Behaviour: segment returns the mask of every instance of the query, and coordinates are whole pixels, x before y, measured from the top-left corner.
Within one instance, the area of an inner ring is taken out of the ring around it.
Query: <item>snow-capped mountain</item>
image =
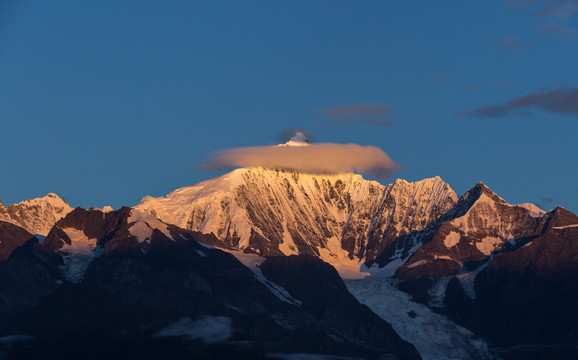
[[[460,272],[465,265],[487,260],[494,252],[503,247],[520,245],[524,239],[539,233],[544,224],[545,212],[530,204],[511,205],[490,190],[487,186],[480,182],[461,197],[455,206],[434,223],[420,231],[399,238],[375,260],[378,264],[389,268],[403,278],[416,278],[422,276],[438,278],[454,275]]]
[[[233,327],[254,349],[292,352],[294,348],[324,353],[331,349],[333,354],[375,356],[389,350],[402,358],[436,359],[446,355],[458,359],[493,359],[496,352],[508,358],[528,358],[518,344],[541,344],[557,354],[567,354],[567,347],[552,349],[557,344],[573,344],[578,314],[575,309],[578,279],[578,217],[560,207],[546,213],[532,204],[511,205],[480,182],[460,197],[439,176],[411,183],[400,179],[386,186],[353,173],[315,174],[260,168],[240,168],[220,177],[174,191],[163,198],[145,197],[135,208],[72,209],[55,194],[0,208],[0,315],[15,323],[0,328],[0,335],[10,335],[7,329],[20,329],[42,338],[55,340],[43,327],[62,321],[51,319],[49,314],[68,314],[59,303],[73,303],[75,309],[98,309],[108,322],[120,313],[138,313],[137,320],[125,319],[134,326],[152,326],[158,334],[189,330],[207,322],[218,327],[220,338],[232,339]],[[190,314],[179,320],[162,315],[163,321],[151,325],[156,315],[149,310]],[[40,319],[42,330],[27,326],[20,314]],[[305,138],[293,138],[283,146],[309,146]],[[61,328],[86,335],[73,324]],[[331,264],[347,282],[347,288],[332,268]],[[115,328],[125,334],[124,321]],[[292,346],[275,345],[278,338]],[[89,300],[103,297],[109,299],[102,303]],[[144,332],[139,339],[158,335]],[[543,352],[531,353],[540,358]]]
[[[444,311],[450,318],[489,340],[496,346],[504,347],[504,358],[540,359],[545,358],[574,359],[577,355],[576,342],[578,335],[576,301],[578,297],[578,217],[565,209],[558,207],[543,216],[536,233],[509,246],[505,246],[498,250],[476,272],[475,278],[467,277],[465,272],[451,278],[443,298]],[[516,344],[533,344],[535,351],[526,353]]]
[[[0,219],[11,222],[22,227],[33,234],[37,234],[46,236],[55,223],[74,209],[65,202],[65,200],[52,192],[44,197],[23,201],[17,204],[12,204],[7,207],[0,202]]]
[[[528,352],[515,346],[529,342],[543,344],[554,354],[577,353],[564,347],[557,348],[557,342],[571,343],[576,335],[572,327],[578,320],[574,306],[578,269],[578,217],[560,208],[546,212],[531,204],[511,205],[480,182],[458,198],[450,186],[437,177],[412,183],[400,179],[386,186],[353,174],[317,175],[258,168],[241,168],[221,177],[178,190],[159,198],[145,197],[136,208],[177,226],[213,235],[211,244],[228,249],[235,249],[264,256],[302,254],[317,256],[335,267],[358,300],[394,326],[403,338],[417,346],[423,358],[437,358],[451,349],[456,358],[492,358],[495,351],[513,358],[528,358]],[[415,331],[422,325],[437,333],[429,322],[444,329],[440,338],[424,337]],[[402,305],[380,300],[380,296],[400,299],[412,320],[399,313]],[[404,299],[401,289],[424,307]],[[530,355],[540,359],[544,352],[531,350]],[[531,298],[537,298],[540,303],[524,305]],[[496,344],[512,348],[488,349]],[[469,330],[452,325],[452,320]],[[383,293],[377,294],[375,289],[382,289]]]
[[[370,261],[398,237],[421,229],[429,225],[455,205],[457,196],[451,188],[438,177],[411,183],[401,180],[387,186],[365,179],[360,175],[349,173],[330,175],[317,175],[260,168],[240,168],[218,178],[203,182],[197,185],[176,190],[165,197],[158,198],[146,197],[134,208],[157,217],[165,222],[187,229],[215,235],[226,246],[266,256],[273,255],[308,254],[320,257],[338,268],[342,274],[348,272],[359,272],[360,262]]]

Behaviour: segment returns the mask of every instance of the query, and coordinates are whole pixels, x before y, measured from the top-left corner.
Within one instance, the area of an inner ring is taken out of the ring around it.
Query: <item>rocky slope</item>
[[[65,201],[56,194],[50,193],[44,197],[24,201],[17,204],[12,204],[7,207],[0,202],[0,220],[10,221],[33,234],[38,234],[46,236],[55,223],[73,210]]]
[[[59,300],[95,308],[109,322],[120,317],[139,329],[147,328],[156,316],[165,319],[147,331],[131,329],[139,344],[156,333],[170,332],[207,322],[218,322],[228,339],[250,342],[249,358],[265,358],[264,349],[279,351],[282,355],[293,350],[369,357],[391,353],[413,359],[417,354],[394,333],[388,321],[403,338],[417,346],[423,358],[435,358],[451,353],[453,358],[493,358],[492,350],[508,359],[543,358],[545,354],[573,358],[576,339],[578,284],[578,217],[561,208],[545,213],[532,204],[510,205],[481,182],[460,197],[438,177],[410,183],[399,179],[388,187],[353,174],[316,175],[258,168],[244,168],[194,186],[179,189],[162,198],[145,197],[137,207],[111,211],[75,209],[55,224],[41,245],[33,235],[15,224],[19,217],[47,222],[37,208],[31,207],[33,215],[16,217],[0,223],[0,231],[13,237],[0,250],[6,261],[0,261],[0,318],[9,320],[0,327],[0,335],[10,335],[16,328],[47,340],[40,347],[59,342],[34,326],[19,327],[24,320],[10,314],[26,314],[32,318],[52,313],[66,316],[71,311],[58,306]],[[342,278],[369,278],[347,282],[355,300],[331,268],[317,257],[335,266]],[[201,351],[220,351],[234,345],[223,341],[213,348],[205,342]],[[174,310],[185,318],[169,324],[167,314]],[[127,330],[125,323],[115,325],[114,337]],[[366,304],[385,321],[376,320],[360,303]],[[93,296],[109,299],[106,306],[91,300]],[[532,352],[528,345],[549,349]],[[199,244],[196,240],[230,252]],[[154,340],[150,346],[165,346]],[[106,340],[122,347],[116,339]],[[355,317],[365,319],[360,326]]]
[[[324,288],[319,285],[337,283],[340,292],[346,291],[341,280],[331,267],[316,259],[313,264],[290,258],[294,271],[280,279],[273,275],[279,272],[279,264],[271,263],[265,266],[270,273],[266,277],[258,267],[248,268],[230,254],[198,243],[195,238],[199,234],[167,224],[152,216],[130,208],[107,212],[77,208],[55,224],[42,245],[34,238],[12,252],[7,260],[0,263],[0,339],[10,341],[20,339],[21,343],[13,344],[2,355],[6,358],[33,358],[48,350],[66,357],[90,355],[95,358],[120,354],[137,355],[141,358],[155,358],[168,348],[183,357],[224,358],[271,358],[270,353],[291,356],[296,352],[374,358],[388,354],[401,359],[420,359],[414,347],[400,338],[385,321],[376,316],[349,295],[347,306],[326,305],[327,311],[321,313],[305,303],[309,300],[302,295],[311,287],[318,289],[320,299],[334,297],[334,285]],[[356,314],[364,314],[364,322],[357,324],[358,332],[348,332],[343,320]],[[276,282],[282,280],[295,284],[289,292]],[[309,278],[309,284],[301,282],[299,275]],[[251,254],[242,254],[247,258],[263,259]]]
[[[388,268],[400,278],[408,279],[423,276],[434,278],[441,278],[457,274],[466,266],[470,264],[474,267],[490,258],[493,253],[505,246],[513,246],[528,237],[538,234],[543,226],[546,218],[543,211],[532,205],[510,205],[481,182],[463,195],[454,207],[429,226],[419,231],[400,237],[375,259],[378,266]]]
[[[168,223],[207,234],[212,233],[227,246],[267,256],[274,255],[307,254],[317,256],[339,268],[352,259],[359,271],[359,262],[371,260],[399,236],[419,230],[431,224],[455,204],[457,197],[451,188],[438,177],[414,183],[399,180],[387,187],[354,174],[315,175],[259,168],[241,168],[215,179],[203,182],[197,185],[176,190],[165,197],[158,198],[146,197],[135,208],[155,216]]]
[[[18,247],[22,245],[26,242],[34,238],[34,235],[33,235],[25,229],[21,227],[10,222],[0,220],[0,261],[6,260],[12,252]]]
[[[468,287],[460,276],[454,277],[448,287],[444,301],[446,311],[451,318],[489,339],[497,346],[510,346],[520,344],[555,344],[558,348],[562,344],[575,344],[578,338],[576,301],[578,297],[578,217],[562,208],[556,208],[548,214],[538,234],[525,239],[524,244],[516,248],[505,248],[498,252]],[[554,358],[555,348],[550,348],[550,355]],[[574,349],[573,355],[578,355],[578,350]]]
[[[558,342],[566,347],[576,341],[572,328],[578,319],[573,304],[578,292],[575,286],[578,250],[573,244],[576,239],[574,215],[559,209],[546,213],[532,204],[511,205],[480,182],[459,198],[441,179],[436,178],[410,183],[400,180],[386,187],[354,175],[310,175],[260,169],[239,169],[220,178],[178,190],[162,198],[145,198],[136,208],[172,223],[215,236],[219,246],[267,256],[300,253],[320,257],[334,266],[343,278],[371,277],[351,284],[358,301],[366,304],[388,321],[393,321],[406,339],[418,344],[422,356],[433,358],[455,346],[455,358],[468,358],[475,352],[477,358],[493,358],[487,346],[510,346],[533,343],[549,346]],[[411,315],[422,314],[410,323],[435,322],[453,334],[453,340],[442,340],[443,346],[417,335],[397,313],[401,307],[378,297],[402,297],[393,293],[397,290],[391,284],[408,293],[416,301],[424,304],[440,314],[428,313],[428,308],[405,304]],[[527,351],[522,354],[504,355],[508,358],[540,357],[543,353]],[[443,314],[474,333],[455,326]],[[375,288],[386,290],[376,296]],[[538,305],[527,305],[535,299]]]

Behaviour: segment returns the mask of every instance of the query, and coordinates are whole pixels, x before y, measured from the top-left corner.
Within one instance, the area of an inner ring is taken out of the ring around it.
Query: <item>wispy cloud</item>
[[[510,87],[515,85],[516,83],[514,81],[510,80],[503,80],[505,81],[500,81],[498,84],[501,86],[506,87]]]
[[[544,0],[511,0],[507,2],[507,6],[511,8],[516,8],[520,9],[533,7],[536,11],[532,15],[533,17],[544,18],[552,18],[567,19],[573,16],[574,13],[578,12],[578,1]]]
[[[503,51],[512,53],[521,52],[527,45],[520,39],[516,37],[506,37],[499,39],[489,41],[492,43],[499,49]]]
[[[523,40],[519,38],[510,36],[511,37],[506,37],[498,39],[484,39],[479,42],[487,45],[494,47],[499,50],[509,53],[518,53],[522,51],[526,48],[527,44]]]
[[[541,27],[539,31],[540,36],[541,35],[552,35],[564,37],[573,37],[576,31],[577,30],[573,29],[565,28],[565,27],[559,24],[553,23],[549,23],[551,24],[546,24]]]
[[[539,11],[534,14],[535,17],[551,18],[554,17],[554,18],[567,19],[573,16],[574,13],[578,11],[578,1],[548,1],[543,3],[543,9]]]
[[[555,194],[550,197],[544,197],[539,200],[536,204],[539,208],[545,210],[552,209],[559,200],[560,199],[560,195],[559,194]]]
[[[247,147],[227,149],[215,152],[209,160],[201,163],[198,167],[203,170],[219,170],[240,167],[262,167],[272,169],[285,169],[314,174],[328,173],[333,174],[353,171],[369,175],[376,178],[383,179],[390,177],[394,171],[403,168],[391,159],[385,152],[375,146],[363,146],[355,144],[345,144],[323,143],[300,147],[284,146],[269,146]]]
[[[335,125],[343,125],[362,124],[378,126],[391,126],[395,123],[391,119],[394,113],[394,109],[390,106],[379,104],[361,104],[357,105],[343,105],[321,110],[319,112],[332,122]]]
[[[479,82],[471,84],[465,87],[464,90],[465,90],[469,91],[474,90],[484,85],[485,83],[485,81],[481,81],[483,82]]]
[[[528,7],[534,4],[536,2],[533,0],[510,0],[506,3],[509,7],[518,8],[523,8]]]
[[[431,81],[442,83],[447,83],[452,81],[453,79],[454,78],[450,75],[436,75],[432,76],[428,79]]]
[[[455,115],[457,117],[465,116],[488,117],[503,117],[512,115],[525,116],[532,115],[531,109],[537,109],[551,113],[578,116],[578,88],[572,88],[568,89],[559,89],[548,92],[537,92],[518,97],[511,100],[505,104],[499,105],[491,105],[473,109],[462,110]]]

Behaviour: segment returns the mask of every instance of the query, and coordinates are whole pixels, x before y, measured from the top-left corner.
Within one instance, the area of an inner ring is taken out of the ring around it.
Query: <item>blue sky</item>
[[[401,178],[411,181],[439,175],[460,194],[481,180],[510,203],[533,202],[547,210],[559,205],[578,212],[578,92],[578,2],[532,1],[437,2],[331,1],[299,2],[261,1],[72,1],[10,0],[0,3],[0,122],[2,126],[0,197],[6,205],[55,191],[75,207],[136,205],[144,195],[159,196],[220,174],[195,168],[214,151],[226,148],[274,144],[284,128],[301,127],[314,133],[316,142],[350,143],[378,146],[405,168],[383,184]],[[347,116],[339,116],[339,109],[355,109]]]

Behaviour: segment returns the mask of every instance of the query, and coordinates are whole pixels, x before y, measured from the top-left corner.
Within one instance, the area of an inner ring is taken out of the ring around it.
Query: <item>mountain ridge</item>
[[[22,227],[33,234],[39,234],[45,237],[55,223],[74,209],[68,205],[64,199],[53,193],[50,193],[41,198],[37,198],[26,200],[16,204],[11,204],[5,207],[0,200],[0,218]]]
[[[246,167],[190,187],[180,188],[161,198],[146,197],[135,208],[72,210],[54,223],[46,237],[37,237],[13,221],[0,221],[0,269],[0,314],[14,314],[17,329],[19,313],[53,320],[46,312],[70,316],[58,303],[91,304],[107,318],[118,312],[141,313],[144,307],[160,311],[191,311],[196,315],[179,320],[174,326],[205,321],[235,323],[257,349],[264,348],[290,352],[294,349],[272,344],[279,335],[301,348],[324,353],[332,349],[343,355],[374,354],[387,348],[410,359],[419,357],[407,342],[416,346],[423,358],[435,358],[451,352],[455,358],[493,359],[491,345],[509,346],[535,341],[572,343],[574,335],[572,326],[578,319],[572,299],[577,293],[578,216],[560,207],[546,213],[532,204],[511,205],[480,181],[460,197],[438,176],[411,183],[401,179],[385,186],[352,173],[324,175]],[[29,223],[49,224],[58,216],[45,205],[22,207],[21,214],[30,209]],[[100,294],[119,303],[111,312],[90,300],[90,294]],[[353,332],[348,331],[357,313],[369,320]],[[427,324],[432,335],[423,336],[414,332]],[[537,297],[540,307],[526,304],[526,298]],[[547,307],[557,307],[550,318],[542,314]],[[569,299],[553,303],[550,293]],[[313,333],[322,337],[318,343],[309,340]],[[535,329],[527,316],[542,324]],[[145,310],[142,319],[157,316]],[[228,289],[245,283],[248,289]],[[47,202],[63,200],[52,194]],[[365,303],[374,313],[359,308]],[[9,330],[0,326],[0,336]],[[374,318],[378,315],[387,325]],[[52,336],[42,333],[43,340]]]
[[[225,246],[266,256],[290,255],[300,253],[318,256],[336,267],[343,276],[362,277],[369,274],[362,269],[376,265],[381,268],[397,258],[398,265],[388,271],[393,275],[402,264],[409,260],[408,256],[430,240],[423,238],[425,232],[433,232],[437,225],[463,216],[474,206],[474,216],[479,226],[485,226],[480,220],[488,210],[481,203],[500,207],[531,219],[542,217],[545,213],[533,204],[510,205],[481,181],[460,197],[438,176],[414,182],[399,179],[386,186],[351,173],[328,175],[316,175],[259,168],[240,168],[217,178],[188,187],[178,189],[163,197],[145,197],[135,208],[181,227],[207,234],[213,233]],[[510,234],[501,230],[492,235],[505,238],[493,242],[489,239],[478,244],[479,251],[486,256],[500,243],[504,242]]]

